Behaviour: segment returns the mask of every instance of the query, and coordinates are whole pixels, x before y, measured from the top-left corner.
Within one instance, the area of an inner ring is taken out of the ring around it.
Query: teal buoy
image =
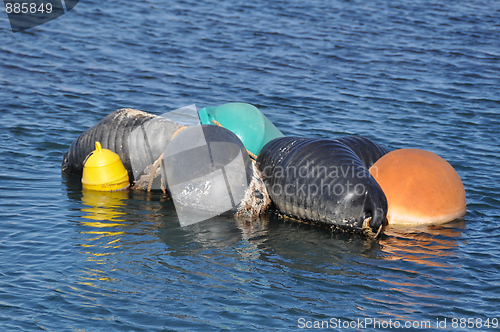
[[[276,138],[285,136],[254,106],[246,103],[235,102],[213,107],[205,107],[198,112],[201,124],[212,125],[220,125],[234,133],[242,142],[247,150],[257,156],[266,143]]]

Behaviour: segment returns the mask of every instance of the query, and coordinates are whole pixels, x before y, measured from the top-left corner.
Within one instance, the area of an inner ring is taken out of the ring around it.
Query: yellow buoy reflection
[[[128,195],[128,191],[118,191],[110,192],[96,191],[83,189],[82,203],[87,207],[81,209],[87,214],[82,217],[90,221],[81,221],[80,224],[90,228],[79,233],[89,235],[91,237],[86,237],[85,242],[79,245],[87,250],[82,252],[88,256],[87,260],[95,262],[97,264],[105,264],[105,258],[116,253],[116,249],[120,247],[121,236],[126,233],[121,230],[113,230],[113,228],[119,228],[125,225],[123,217],[126,213],[119,210],[125,206]]]
[[[122,191],[104,192],[83,189],[82,204],[89,206],[88,208],[82,209],[83,212],[87,212],[88,214],[82,217],[96,221],[87,225],[101,228],[104,227],[110,227],[119,226],[123,224],[115,223],[124,220],[119,218],[127,213],[119,211],[118,208],[125,205],[125,201],[128,197],[128,191]]]

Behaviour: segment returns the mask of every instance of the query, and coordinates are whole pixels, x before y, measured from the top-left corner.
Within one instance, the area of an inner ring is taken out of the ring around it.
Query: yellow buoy
[[[110,150],[108,149],[103,149],[100,142],[95,142],[95,150],[89,154],[84,162],[84,165],[82,179],[82,186],[86,189],[101,191],[112,191],[125,189],[130,185],[128,173],[118,155]]]
[[[459,176],[452,166],[441,157],[431,152],[417,149],[398,149],[383,156],[370,168],[370,172],[379,184],[386,195],[388,206],[387,220],[389,224],[415,225],[420,224],[441,224],[462,217],[466,214],[466,196],[463,184]]]

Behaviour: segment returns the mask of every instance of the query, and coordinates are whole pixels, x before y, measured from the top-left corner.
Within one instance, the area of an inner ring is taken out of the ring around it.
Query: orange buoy
[[[399,149],[388,153],[378,160],[369,170],[384,192],[388,202],[388,208],[387,219],[389,224],[413,225],[418,224],[442,224],[464,216],[466,212],[466,198],[464,186],[459,176],[453,167],[441,157],[431,152],[417,149]]]

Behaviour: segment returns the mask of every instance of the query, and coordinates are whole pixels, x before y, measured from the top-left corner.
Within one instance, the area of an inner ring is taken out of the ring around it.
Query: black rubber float
[[[363,137],[348,137],[336,140],[295,137],[282,137],[269,142],[261,151],[257,160],[257,166],[263,174],[266,186],[272,200],[281,214],[297,219],[317,223],[344,230],[376,234],[386,219],[387,209],[387,201],[383,191],[367,169],[389,151]]]
[[[179,129],[180,125],[174,122],[156,115],[128,108],[124,108],[111,113],[96,124],[81,134],[71,145],[68,151],[64,156],[62,166],[62,172],[82,175],[84,160],[94,149],[96,140],[100,142],[103,148],[108,149],[118,154],[129,174],[130,182],[133,183],[147,166],[154,163],[163,152],[175,133]]]

